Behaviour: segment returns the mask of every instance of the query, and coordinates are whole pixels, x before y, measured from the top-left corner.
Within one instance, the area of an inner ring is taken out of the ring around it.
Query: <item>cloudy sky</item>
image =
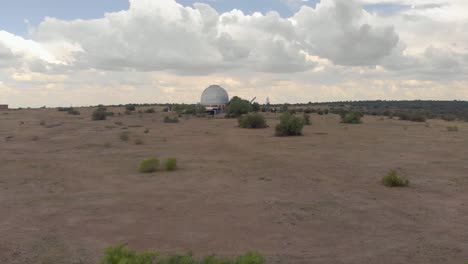
[[[7,103],[14,107],[56,106],[164,102],[197,103],[203,89],[211,84],[221,84],[230,94],[248,98],[256,97],[263,103],[268,96],[273,103],[346,100],[401,99],[468,100],[468,0],[203,0],[40,0],[6,0],[0,2],[0,103]]]

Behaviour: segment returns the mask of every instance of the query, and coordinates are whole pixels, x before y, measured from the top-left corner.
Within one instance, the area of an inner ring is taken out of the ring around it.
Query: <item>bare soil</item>
[[[468,262],[468,123],[431,120],[426,124],[365,116],[363,125],[341,125],[337,115],[311,116],[312,126],[305,127],[303,137],[274,138],[275,115],[268,114],[269,128],[256,130],[238,129],[236,120],[200,118],[181,119],[179,124],[163,124],[164,113],[115,116],[105,121],[91,121],[92,108],[82,108],[80,116],[72,116],[54,109],[37,109],[0,112],[0,264],[60,264],[96,263],[107,246],[123,242],[138,250],[155,249],[165,253],[192,252],[197,255],[211,254],[232,255],[251,250],[258,250],[267,257],[269,263],[379,263],[383,264],[432,263],[458,264]],[[141,174],[136,170],[140,161],[153,156],[163,159],[176,156],[180,167],[178,171]],[[386,188],[381,183],[381,178],[391,169],[397,169],[411,180],[408,188]],[[123,132],[129,132],[129,139],[126,143],[118,137]],[[447,132],[448,125],[458,125],[459,132]],[[135,139],[142,139],[143,145],[134,144]],[[114,108],[115,113],[125,110]]]

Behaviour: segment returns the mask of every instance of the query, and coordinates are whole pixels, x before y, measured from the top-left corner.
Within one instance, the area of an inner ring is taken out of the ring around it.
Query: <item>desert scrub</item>
[[[342,116],[342,123],[351,124],[359,124],[361,123],[362,113],[361,113],[357,111],[351,111]]]
[[[177,169],[177,159],[175,158],[168,158],[165,162],[165,167],[167,171],[173,171]]]
[[[382,181],[385,186],[390,187],[404,187],[409,185],[409,180],[405,177],[401,175],[395,170],[391,170],[387,175],[383,177]]]
[[[459,130],[457,126],[447,126],[447,131],[452,132],[458,132]]]
[[[149,127],[148,129],[147,127],[144,131],[145,134],[148,134],[150,131]]]
[[[281,115],[280,119],[280,123],[276,126],[275,131],[275,135],[280,137],[285,136],[297,136],[302,135],[302,131],[304,124],[302,118],[297,117],[287,112],[286,112]]]
[[[303,121],[304,125],[311,125],[310,116],[309,114],[305,113],[303,115]]]
[[[140,164],[138,169],[140,173],[150,173],[154,172],[158,170],[160,165],[160,161],[156,158],[148,158],[150,159],[143,160]]]
[[[120,132],[119,138],[123,141],[128,141],[129,139],[129,132],[122,132],[121,134]]]
[[[129,104],[125,106],[126,111],[135,111],[136,110],[136,106],[132,104]]]
[[[150,108],[148,109],[147,109],[143,112],[148,113],[155,113],[156,112],[154,108]]]
[[[219,257],[214,255],[197,258],[190,253],[188,254],[179,254],[167,256],[162,256],[158,251],[149,251],[140,253],[121,244],[114,247],[110,247],[105,250],[104,256],[100,259],[99,264],[264,264],[265,260],[263,256],[257,252],[251,251],[243,255],[231,257]]]
[[[80,115],[80,112],[77,110],[73,108],[69,108],[67,111],[68,114],[71,115]]]
[[[178,117],[176,116],[173,117],[165,116],[164,121],[164,123],[178,123],[179,121]]]
[[[249,128],[253,129],[262,128],[266,128],[267,124],[265,119],[263,115],[257,113],[254,113],[250,114],[242,115],[242,116],[238,118],[239,127],[244,128]]]
[[[138,138],[134,140],[134,144],[137,145],[143,145],[144,143],[142,139]]]
[[[106,119],[109,114],[107,113],[107,109],[104,107],[98,107],[97,109],[93,111],[92,116],[92,120],[98,121],[102,120],[106,120]]]

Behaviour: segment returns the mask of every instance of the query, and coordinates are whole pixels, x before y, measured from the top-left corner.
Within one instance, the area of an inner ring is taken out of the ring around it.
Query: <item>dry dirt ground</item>
[[[105,247],[123,242],[139,250],[155,249],[168,253],[193,251],[195,255],[206,254],[232,255],[254,249],[264,254],[270,263],[360,263],[398,264],[403,263],[465,264],[468,260],[468,124],[430,120],[427,124],[369,117],[360,125],[341,125],[337,115],[312,116],[313,125],[306,127],[302,137],[274,138],[275,115],[268,115],[270,128],[257,130],[239,129],[235,120],[199,118],[182,119],[179,124],[164,124],[162,113],[114,117],[105,121],[90,121],[91,109],[80,109],[82,116],[71,116],[53,109],[35,109],[0,112],[0,264],[61,264],[96,263]],[[152,155],[160,158],[177,157],[180,167],[178,171],[143,175],[137,172],[138,162]],[[381,183],[381,178],[391,169],[398,169],[411,180],[409,188],[386,188]],[[119,140],[122,131],[129,131],[130,140],[126,142]],[[456,124],[459,132],[448,132],[446,126]],[[143,145],[133,144],[136,138],[143,140]]]

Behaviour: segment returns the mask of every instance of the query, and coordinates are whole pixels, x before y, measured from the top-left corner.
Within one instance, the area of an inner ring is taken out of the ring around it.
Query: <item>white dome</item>
[[[228,94],[225,89],[224,89],[218,85],[212,85],[210,86],[204,90],[201,96],[201,104],[204,105],[224,105],[228,103],[229,102],[229,98]]]

